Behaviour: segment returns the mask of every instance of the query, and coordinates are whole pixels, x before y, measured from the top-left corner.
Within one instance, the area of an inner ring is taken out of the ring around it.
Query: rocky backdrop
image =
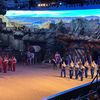
[[[70,42],[66,41],[67,42],[62,42],[57,38],[60,36],[70,36],[76,38],[77,41],[77,38],[81,38],[83,40],[88,40],[92,41],[94,40],[99,41],[100,39],[100,18],[98,17],[94,17],[92,16],[87,18],[83,17],[77,18],[72,19],[70,22],[65,21],[62,19],[61,18],[56,21],[56,23],[54,23],[51,21],[44,22],[44,23],[38,26],[36,25],[29,25],[29,23],[20,22],[16,21],[11,21],[6,17],[2,15],[0,15],[0,44],[1,48],[6,48],[10,50],[15,50],[24,51],[26,47],[27,42],[27,40],[29,44],[31,40],[31,45],[34,41],[36,46],[37,41],[39,43],[44,43],[45,50],[46,54],[44,55],[48,56],[50,53],[54,53],[57,51],[61,52],[63,55],[63,50],[67,50],[64,48],[69,48],[69,46],[65,44],[69,44],[70,46]],[[75,47],[79,47],[79,44],[75,42],[73,46],[71,42],[72,49],[73,48],[74,48],[76,44],[77,46]],[[99,54],[100,52],[100,42],[98,42],[98,47],[95,48],[99,48],[97,51]],[[76,54],[78,53],[78,57],[81,54],[79,50]],[[84,49],[89,48],[84,46],[83,46]],[[86,44],[87,43],[83,43],[82,45]],[[81,52],[83,52],[82,50]]]

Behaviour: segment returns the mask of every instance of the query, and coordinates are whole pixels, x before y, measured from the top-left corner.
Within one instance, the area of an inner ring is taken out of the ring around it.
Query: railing
[[[93,94],[95,94],[96,89],[97,85],[100,86],[100,80],[97,81],[99,82],[95,81],[94,81],[92,85],[90,81],[89,83],[73,88],[69,90],[67,90],[63,92],[61,92],[57,94],[50,96],[42,100],[71,100],[73,98],[76,100],[82,100],[82,98],[84,98],[92,94],[93,93],[89,93],[89,90],[93,90],[94,91]]]
[[[85,100],[89,98],[91,96],[97,93],[96,92],[96,91],[91,92],[93,93],[89,93],[81,97],[79,97],[73,100],[84,100],[85,98]]]

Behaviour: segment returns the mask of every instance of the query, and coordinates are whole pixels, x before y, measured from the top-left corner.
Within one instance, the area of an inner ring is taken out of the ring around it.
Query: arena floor
[[[60,71],[58,70],[54,70],[51,65],[45,64],[41,65],[36,65],[30,66],[18,65],[17,68],[16,72],[8,72],[7,74],[1,73],[0,74],[0,100],[42,100],[44,98],[57,93],[80,85],[91,81],[91,79],[90,78],[86,79],[84,79],[84,81],[77,80],[73,79],[69,79],[69,77],[65,78],[61,78],[60,75]]]

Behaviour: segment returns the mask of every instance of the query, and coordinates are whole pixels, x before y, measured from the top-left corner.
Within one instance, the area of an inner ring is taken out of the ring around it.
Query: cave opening
[[[36,59],[36,62],[39,63],[44,60],[46,52],[46,43],[47,45],[46,41],[36,41],[30,40],[26,40],[25,39],[24,44],[25,49],[23,50],[28,51],[29,50],[31,52],[35,53],[36,58],[35,56]]]

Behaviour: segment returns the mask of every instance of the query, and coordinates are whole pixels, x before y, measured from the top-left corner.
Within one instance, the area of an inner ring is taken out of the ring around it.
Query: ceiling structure
[[[63,10],[70,9],[81,9],[96,8],[100,8],[100,0],[0,0],[0,8],[2,9],[11,10],[46,10],[51,9],[49,10],[59,9]],[[0,11],[1,13],[2,11],[0,9]]]

